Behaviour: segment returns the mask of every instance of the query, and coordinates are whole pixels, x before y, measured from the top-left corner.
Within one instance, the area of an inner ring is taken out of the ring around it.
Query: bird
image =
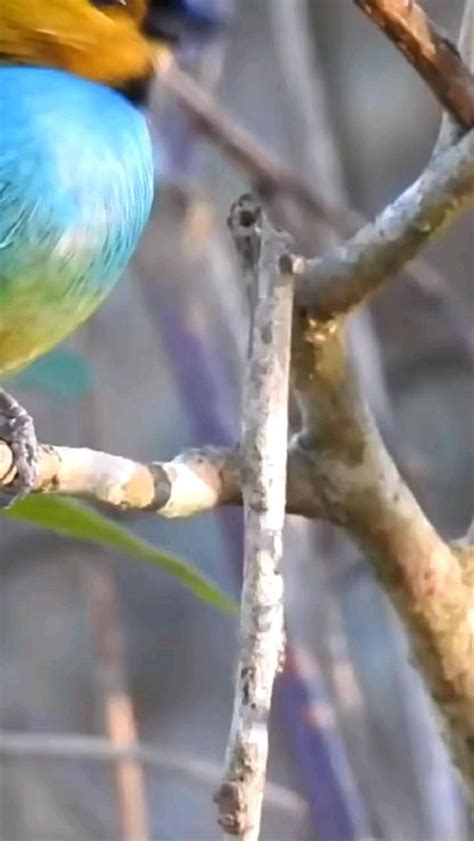
[[[119,279],[130,260],[148,220],[159,174],[146,117],[147,96],[157,67],[165,66],[185,35],[207,35],[219,20],[194,0],[0,0],[0,379],[23,368],[67,337],[95,311]],[[29,492],[35,483],[38,450],[33,419],[11,394],[0,387],[0,438],[10,445],[16,467],[15,500]]]

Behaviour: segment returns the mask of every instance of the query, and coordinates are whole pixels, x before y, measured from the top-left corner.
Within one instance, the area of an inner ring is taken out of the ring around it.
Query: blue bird
[[[156,179],[151,141],[142,107],[157,62],[169,60],[171,46],[188,30],[206,34],[217,21],[193,0],[0,0],[0,375],[16,371],[53,347],[89,317],[113,287],[130,260],[149,216]],[[11,444],[18,474],[16,491],[21,494],[32,488],[35,476],[36,442],[32,420],[14,399],[0,388],[0,437]]]

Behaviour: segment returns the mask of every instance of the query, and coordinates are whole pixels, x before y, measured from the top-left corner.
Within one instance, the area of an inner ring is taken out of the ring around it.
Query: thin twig
[[[227,835],[237,836],[242,841],[255,841],[259,838],[268,749],[268,724],[274,679],[280,666],[284,647],[283,618],[283,584],[280,568],[285,505],[289,375],[293,292],[292,278],[280,273],[277,260],[288,241],[264,220],[258,278],[258,298],[254,315],[249,361],[244,386],[242,432],[242,489],[245,517],[244,562],[240,633],[240,654],[237,672],[233,714],[222,783],[215,796],[219,813],[219,822]]]
[[[411,0],[352,0],[372,20],[376,23],[402,53],[428,85],[443,107],[452,114],[464,129],[474,128],[474,77],[464,64],[455,45],[446,33],[442,32],[429,18],[419,5]]]
[[[343,208],[334,207],[321,196],[313,191],[303,179],[276,159],[253,138],[252,134],[239,125],[219,107],[212,95],[174,63],[170,63],[165,72],[158,66],[157,76],[166,89],[170,91],[193,119],[198,130],[203,134],[208,136],[233,160],[245,169],[250,176],[256,190],[269,199],[290,198],[303,210],[321,220],[339,226],[344,224],[345,212]]]
[[[137,761],[153,771],[177,774],[207,788],[216,784],[219,778],[220,768],[215,763],[177,752],[175,748],[169,750],[152,747],[137,743],[123,747],[111,743],[108,739],[92,736],[71,734],[61,735],[54,733],[28,733],[9,731],[2,731],[0,735],[0,755],[28,759],[67,759],[75,761],[83,760],[105,762],[121,759]],[[306,810],[304,801],[294,791],[272,783],[268,783],[265,792],[266,804],[277,811],[297,817],[303,817]]]
[[[187,518],[226,505],[240,505],[242,501],[240,474],[240,458],[238,450],[208,446],[183,452],[168,462],[141,463],[119,456],[85,448],[76,448],[41,444],[39,450],[39,468],[33,493],[48,493],[79,497],[122,511],[145,511],[167,518]],[[306,459],[297,451],[289,456],[288,465],[287,511],[311,518],[322,516],[319,498],[312,487]],[[0,488],[8,490],[15,476],[12,452],[8,444],[0,440]]]
[[[92,632],[96,650],[96,672],[102,709],[104,728],[112,747],[134,748],[138,740],[137,728],[132,699],[128,688],[124,665],[125,657],[125,645],[124,636],[120,623],[117,586],[109,565],[102,563],[84,565],[81,570]],[[150,841],[150,833],[146,794],[146,780],[142,765],[133,757],[123,757],[117,756],[112,765],[121,841]]]
[[[429,242],[474,205],[474,131],[470,131],[457,145],[442,152],[427,168],[418,180],[410,187],[372,223],[363,228],[349,241],[331,250],[321,258],[307,260],[303,257],[283,257],[282,269],[293,270],[297,278],[297,304],[312,309],[318,319],[329,320],[336,315],[346,313],[363,301],[397,272]]]
[[[238,462],[235,451],[210,447],[187,451],[170,462],[143,464],[123,457],[85,448],[76,448],[46,445],[41,445],[39,453],[39,466],[34,491],[83,497],[123,510],[144,510],[153,512],[167,518],[191,516],[223,504],[240,501],[240,484],[238,474]],[[0,487],[8,488],[15,476],[12,451],[6,443],[0,441]]]
[[[283,84],[286,89],[285,106],[285,122],[291,146],[295,149],[294,165],[302,168],[312,182],[331,204],[347,208],[347,198],[344,187],[344,174],[331,121],[329,104],[323,70],[313,32],[309,10],[310,0],[286,0],[282,2],[266,1],[278,63],[281,67]]]

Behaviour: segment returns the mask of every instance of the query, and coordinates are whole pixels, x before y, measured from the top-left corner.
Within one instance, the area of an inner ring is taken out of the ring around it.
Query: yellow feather
[[[132,81],[146,77],[152,73],[158,52],[167,53],[167,48],[148,41],[142,34],[139,28],[145,9],[145,0],[128,0],[127,6],[98,8],[87,0],[0,0],[0,61],[45,66],[66,70],[80,76],[117,87],[123,86]]]

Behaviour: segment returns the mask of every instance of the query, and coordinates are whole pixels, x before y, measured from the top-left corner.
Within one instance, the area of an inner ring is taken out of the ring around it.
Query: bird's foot
[[[10,395],[0,388],[0,439],[7,443],[12,452],[16,474],[12,483],[4,495],[0,493],[0,509],[8,507],[28,494],[34,486],[37,473],[38,459],[38,445],[33,420],[24,408]]]

